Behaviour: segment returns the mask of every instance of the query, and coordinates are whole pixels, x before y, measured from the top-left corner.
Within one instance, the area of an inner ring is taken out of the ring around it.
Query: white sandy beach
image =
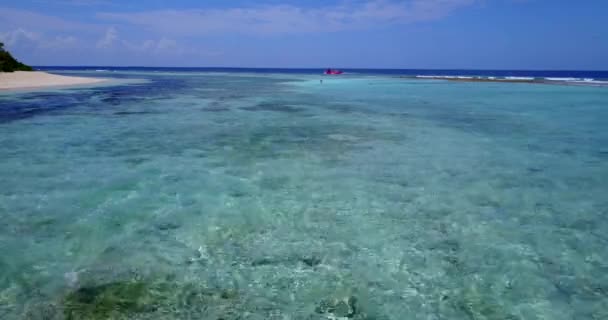
[[[6,73],[0,72],[0,90],[7,90],[22,89],[37,88],[59,86],[81,85],[98,83],[106,81],[108,79],[83,77],[64,76],[46,73],[46,72],[35,71],[31,72],[17,71],[18,72]]]

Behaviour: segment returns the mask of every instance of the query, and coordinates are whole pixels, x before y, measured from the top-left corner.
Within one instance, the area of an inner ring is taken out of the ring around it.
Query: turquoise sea
[[[478,83],[398,78],[392,75],[350,74],[333,78],[309,73],[272,73],[160,70],[70,71],[59,73],[122,79],[102,86],[0,93],[0,319],[225,319],[359,319],[511,319],[608,319],[608,87],[536,84]]]

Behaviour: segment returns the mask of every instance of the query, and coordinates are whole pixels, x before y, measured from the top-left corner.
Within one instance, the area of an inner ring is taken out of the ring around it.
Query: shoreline
[[[0,91],[25,90],[39,89],[53,87],[60,87],[84,85],[102,83],[110,80],[109,79],[103,78],[79,77],[58,75],[40,71],[17,71],[9,73],[5,72],[0,72]]]

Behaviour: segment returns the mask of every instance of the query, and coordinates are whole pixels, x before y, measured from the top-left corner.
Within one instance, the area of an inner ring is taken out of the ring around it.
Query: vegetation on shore
[[[4,44],[0,41],[0,72],[28,71],[33,71],[33,68],[20,62],[13,58],[9,52],[4,49]]]

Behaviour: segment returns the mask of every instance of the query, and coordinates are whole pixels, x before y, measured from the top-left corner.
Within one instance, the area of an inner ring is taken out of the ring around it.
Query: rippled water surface
[[[356,75],[332,78],[301,74],[249,74],[245,73],[121,71],[102,75],[148,81],[97,87],[0,94],[0,319],[547,319],[608,319],[608,88],[520,84],[464,83]]]

